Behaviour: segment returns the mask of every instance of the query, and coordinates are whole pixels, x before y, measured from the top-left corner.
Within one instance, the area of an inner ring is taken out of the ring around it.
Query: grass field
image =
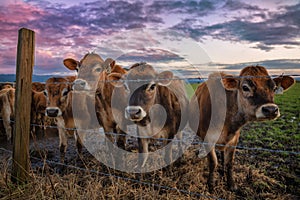
[[[175,163],[172,168],[164,169],[143,175],[142,183],[137,180],[135,174],[128,174],[107,168],[85,151],[83,160],[77,160],[73,140],[69,140],[69,149],[66,162],[68,166],[61,170],[58,163],[46,163],[32,159],[31,179],[29,183],[21,186],[14,186],[10,180],[10,153],[1,152],[0,171],[0,199],[127,199],[208,199],[208,197],[227,199],[300,199],[300,193],[300,90],[300,83],[297,83],[283,95],[276,95],[276,103],[280,106],[281,117],[275,121],[252,123],[245,126],[242,131],[240,139],[239,146],[248,148],[240,148],[236,153],[234,170],[238,189],[235,193],[227,190],[225,180],[218,174],[215,194],[209,194],[206,184],[208,172],[206,159],[201,159],[196,156],[197,146],[191,147],[185,154],[184,160],[180,163]],[[37,148],[33,143],[30,150],[31,156],[39,157],[41,152],[49,161],[57,161],[58,149],[58,138],[49,138]]]

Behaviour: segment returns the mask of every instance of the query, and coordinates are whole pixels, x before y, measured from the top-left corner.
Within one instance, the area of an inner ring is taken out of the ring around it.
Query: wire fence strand
[[[41,161],[44,163],[57,165],[69,168],[87,173],[91,173],[96,174],[101,176],[112,177],[117,179],[126,181],[134,183],[140,184],[157,188],[169,191],[176,191],[187,195],[201,198],[222,200],[223,199],[219,198],[202,194],[196,192],[192,192],[187,190],[171,187],[164,185],[162,185],[155,183],[143,181],[140,180],[117,175],[112,173],[107,173],[92,169],[87,169],[79,167],[73,165],[69,165],[45,159],[41,159],[36,157],[29,157],[34,160]],[[4,148],[0,148],[1,151],[12,154],[12,151],[8,150]]]
[[[220,144],[210,143],[202,141],[195,141],[195,140],[190,144],[195,145],[203,145],[219,147],[234,148],[241,150],[258,151],[263,151],[273,153],[287,154],[296,155],[300,155],[300,151],[291,151],[279,149],[273,149],[258,147],[251,147],[243,146],[235,145],[237,146],[232,145]],[[86,134],[93,133],[103,134],[107,135],[116,136],[122,136],[134,138],[134,134],[130,134],[118,133],[110,132],[104,133],[104,131],[97,130],[93,129],[86,129],[70,128],[66,128],[50,125],[49,125],[30,124],[31,127],[50,128],[58,129],[59,128],[69,131],[86,131]],[[143,136],[143,138],[147,139],[151,139],[155,141],[165,142],[163,141],[178,143],[185,143],[188,141],[175,138],[171,139],[165,138],[154,138],[150,136],[148,137]],[[15,121],[11,120],[10,123],[15,123]],[[0,119],[1,122],[4,119]]]

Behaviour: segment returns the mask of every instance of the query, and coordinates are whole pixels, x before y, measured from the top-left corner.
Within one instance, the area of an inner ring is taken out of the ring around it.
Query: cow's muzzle
[[[73,90],[81,91],[84,90],[88,90],[90,89],[89,85],[87,81],[83,79],[76,79],[73,83]]]
[[[127,106],[125,109],[125,118],[130,120],[133,121],[140,121],[147,115],[143,108],[139,106]]]
[[[256,115],[257,119],[266,120],[271,119],[275,119],[279,117],[280,115],[279,109],[277,105],[276,104],[268,103],[270,104],[265,104],[261,106],[257,109]]]
[[[62,112],[61,111],[58,107],[47,107],[46,110],[45,115],[49,117],[57,117],[61,116]]]

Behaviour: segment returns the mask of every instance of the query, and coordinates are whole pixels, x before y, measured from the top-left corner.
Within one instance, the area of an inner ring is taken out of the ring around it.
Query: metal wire
[[[117,174],[107,173],[101,172],[96,170],[90,169],[81,168],[76,166],[71,165],[67,165],[63,163],[52,161],[45,159],[43,160],[39,158],[33,157],[32,156],[29,158],[36,160],[45,162],[48,164],[53,164],[62,166],[67,167],[72,169],[89,173],[92,173],[103,176],[112,177],[130,182],[136,183],[148,186],[150,186],[166,190],[175,191],[177,191],[183,194],[187,194],[186,195],[198,197],[210,199],[216,199],[221,200],[221,198],[213,197],[214,196],[209,196],[195,192],[193,192],[185,190],[162,185],[155,183],[142,181],[135,179],[130,178],[116,175]],[[12,151],[2,148],[0,148],[0,150],[8,153],[12,154]]]
[[[241,146],[237,145],[237,146],[223,144],[219,144],[211,143],[200,141],[194,141],[193,140],[192,145],[204,145],[220,147],[233,148],[239,149],[240,150],[259,151],[264,151],[274,153],[289,154],[296,155],[300,155],[300,152],[290,151],[279,149],[272,149],[257,147],[253,147]],[[43,128],[60,128],[64,130],[73,131],[83,131],[96,133],[95,129],[91,129],[89,130],[85,129],[71,128],[64,128],[56,126],[48,125],[29,124],[31,126]],[[179,142],[185,143],[186,141],[174,138],[175,139],[161,138],[154,138],[150,136],[149,137],[145,136],[141,137],[144,139],[150,139],[163,142],[164,141],[172,142],[176,142],[181,143]],[[109,133],[105,133],[105,135],[119,136],[134,137],[133,134],[129,134],[119,133],[107,132]],[[15,123],[15,121],[11,120],[10,123]],[[99,134],[103,134],[99,131],[98,132]],[[4,119],[0,119],[1,122]]]
[[[199,80],[199,82],[202,82],[208,79],[208,77],[193,77],[189,76],[190,77],[176,77],[164,79],[158,79],[159,81],[174,80],[183,80],[188,82],[191,81]],[[280,77],[281,75],[260,76],[244,76],[232,75],[232,76],[228,74],[227,76],[227,73],[224,77],[223,75],[222,78],[236,78],[240,79],[245,78],[249,79],[252,78],[269,78]],[[154,80],[150,79],[128,79],[125,81],[132,82],[150,82]],[[96,83],[103,82],[115,82],[124,81],[122,80],[86,80],[89,82],[98,82]],[[73,84],[73,82],[67,81],[65,82],[53,82],[50,84]],[[296,74],[287,74],[284,76],[299,77],[300,77],[300,75]],[[220,79],[221,77],[222,76],[218,76],[214,77],[209,77],[211,79]],[[15,82],[0,82],[1,83],[15,84]],[[42,82],[40,83],[44,83],[46,82]]]

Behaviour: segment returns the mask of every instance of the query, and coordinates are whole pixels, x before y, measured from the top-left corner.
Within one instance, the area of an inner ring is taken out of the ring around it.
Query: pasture
[[[289,90],[285,94],[276,96],[275,102],[280,106],[281,117],[275,121],[251,123],[245,126],[242,131],[235,159],[236,164],[234,169],[238,190],[234,192],[227,191],[226,181],[221,178],[217,179],[215,194],[209,193],[206,183],[208,172],[206,159],[200,159],[196,155],[200,145],[194,145],[186,152],[183,161],[174,163],[173,168],[162,169],[151,173],[144,174],[142,180],[138,180],[134,174],[124,173],[105,167],[84,149],[82,159],[77,159],[75,144],[73,139],[68,140],[69,146],[66,156],[65,166],[59,163],[58,135],[31,140],[30,154],[31,158],[31,179],[26,185],[16,186],[10,182],[11,158],[11,146],[6,144],[6,137],[1,135],[0,164],[0,199],[7,199],[207,199],[211,198],[232,199],[299,199],[300,195],[300,90],[299,81]],[[136,149],[134,142],[129,144],[127,149]]]

